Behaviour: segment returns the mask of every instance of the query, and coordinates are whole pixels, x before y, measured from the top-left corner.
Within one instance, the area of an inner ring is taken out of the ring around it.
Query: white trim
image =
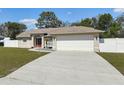
[[[41,44],[41,48],[44,48],[44,36],[41,37],[42,41]]]

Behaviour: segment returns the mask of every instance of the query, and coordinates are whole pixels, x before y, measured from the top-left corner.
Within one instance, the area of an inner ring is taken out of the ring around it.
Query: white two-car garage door
[[[57,35],[56,40],[57,38],[57,50],[69,50],[72,51],[70,50],[84,51],[94,51],[94,40],[93,35]]]

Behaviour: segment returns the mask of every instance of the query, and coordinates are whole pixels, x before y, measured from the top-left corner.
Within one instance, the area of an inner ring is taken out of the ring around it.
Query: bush
[[[0,43],[0,46],[4,46],[4,43]]]

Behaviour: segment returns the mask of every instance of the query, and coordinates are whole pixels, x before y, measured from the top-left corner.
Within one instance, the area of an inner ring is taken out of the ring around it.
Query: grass
[[[28,63],[37,58],[46,54],[48,54],[43,52],[38,52],[28,51],[28,49],[14,48],[6,48],[0,47],[0,77],[6,76],[8,74],[16,70],[22,66]]]
[[[120,72],[124,75],[124,53],[97,53],[105,59],[111,64]]]

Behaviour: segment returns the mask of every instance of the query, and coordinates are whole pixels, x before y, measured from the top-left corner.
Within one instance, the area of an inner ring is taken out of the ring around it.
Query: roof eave
[[[96,34],[103,33],[103,31],[101,32],[93,32],[81,33],[51,33],[51,35],[63,35],[76,34]]]

